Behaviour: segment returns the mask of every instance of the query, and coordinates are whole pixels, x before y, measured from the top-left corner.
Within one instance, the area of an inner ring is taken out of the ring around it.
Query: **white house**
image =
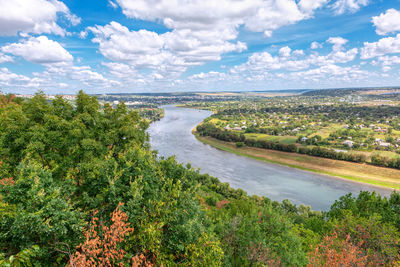
[[[353,148],[354,142],[350,140],[347,140],[342,143],[342,144],[351,148],[352,146]]]

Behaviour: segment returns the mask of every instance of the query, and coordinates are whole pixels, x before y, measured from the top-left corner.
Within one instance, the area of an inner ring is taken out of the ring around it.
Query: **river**
[[[148,130],[152,148],[158,151],[160,156],[166,157],[175,155],[178,162],[189,163],[196,168],[200,168],[200,173],[207,173],[218,178],[223,182],[228,182],[232,188],[241,188],[251,195],[262,195],[274,200],[281,201],[288,198],[292,203],[309,205],[315,210],[326,210],[340,197],[350,192],[357,195],[360,190],[376,191],[385,196],[390,195],[390,190],[335,178],[284,166],[263,162],[216,149],[197,140],[191,133],[192,129],[212,113],[209,111],[181,108],[169,105],[164,107],[165,111],[165,117],[159,121],[152,123]]]

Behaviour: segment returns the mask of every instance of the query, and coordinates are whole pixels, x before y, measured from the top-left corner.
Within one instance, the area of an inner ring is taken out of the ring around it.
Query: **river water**
[[[274,200],[281,201],[288,198],[292,203],[309,205],[315,210],[326,210],[340,197],[350,192],[357,195],[360,190],[376,191],[385,196],[390,195],[390,190],[340,179],[279,165],[267,163],[219,150],[197,140],[191,133],[192,129],[212,113],[209,111],[181,108],[170,105],[165,107],[165,117],[159,121],[152,123],[148,130],[152,148],[158,151],[160,156],[166,157],[175,155],[178,162],[189,163],[196,168],[200,168],[200,173],[207,173],[218,178],[223,182],[228,182],[232,188],[241,188],[251,195],[262,195]]]

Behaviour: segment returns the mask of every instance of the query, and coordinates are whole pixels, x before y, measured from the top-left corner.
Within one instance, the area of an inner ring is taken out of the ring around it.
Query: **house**
[[[232,128],[228,125],[223,128],[226,130],[231,130]]]
[[[354,142],[350,140],[347,140],[342,143],[342,144],[351,148],[352,146],[353,148]]]
[[[306,137],[302,137],[301,140],[301,142],[304,142],[308,140],[308,138]]]
[[[240,127],[235,127],[231,130],[240,131],[243,129]]]
[[[386,142],[380,142],[379,145],[383,147],[389,147],[392,145],[390,143]]]

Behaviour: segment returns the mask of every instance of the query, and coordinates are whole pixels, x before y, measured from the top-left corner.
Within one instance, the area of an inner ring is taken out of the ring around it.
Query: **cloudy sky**
[[[123,92],[223,91],[353,87],[364,86],[400,86],[400,0],[98,0],[94,1],[72,0],[0,0],[0,87],[3,92],[30,93],[42,90],[47,93],[73,93],[83,88],[88,93]]]

